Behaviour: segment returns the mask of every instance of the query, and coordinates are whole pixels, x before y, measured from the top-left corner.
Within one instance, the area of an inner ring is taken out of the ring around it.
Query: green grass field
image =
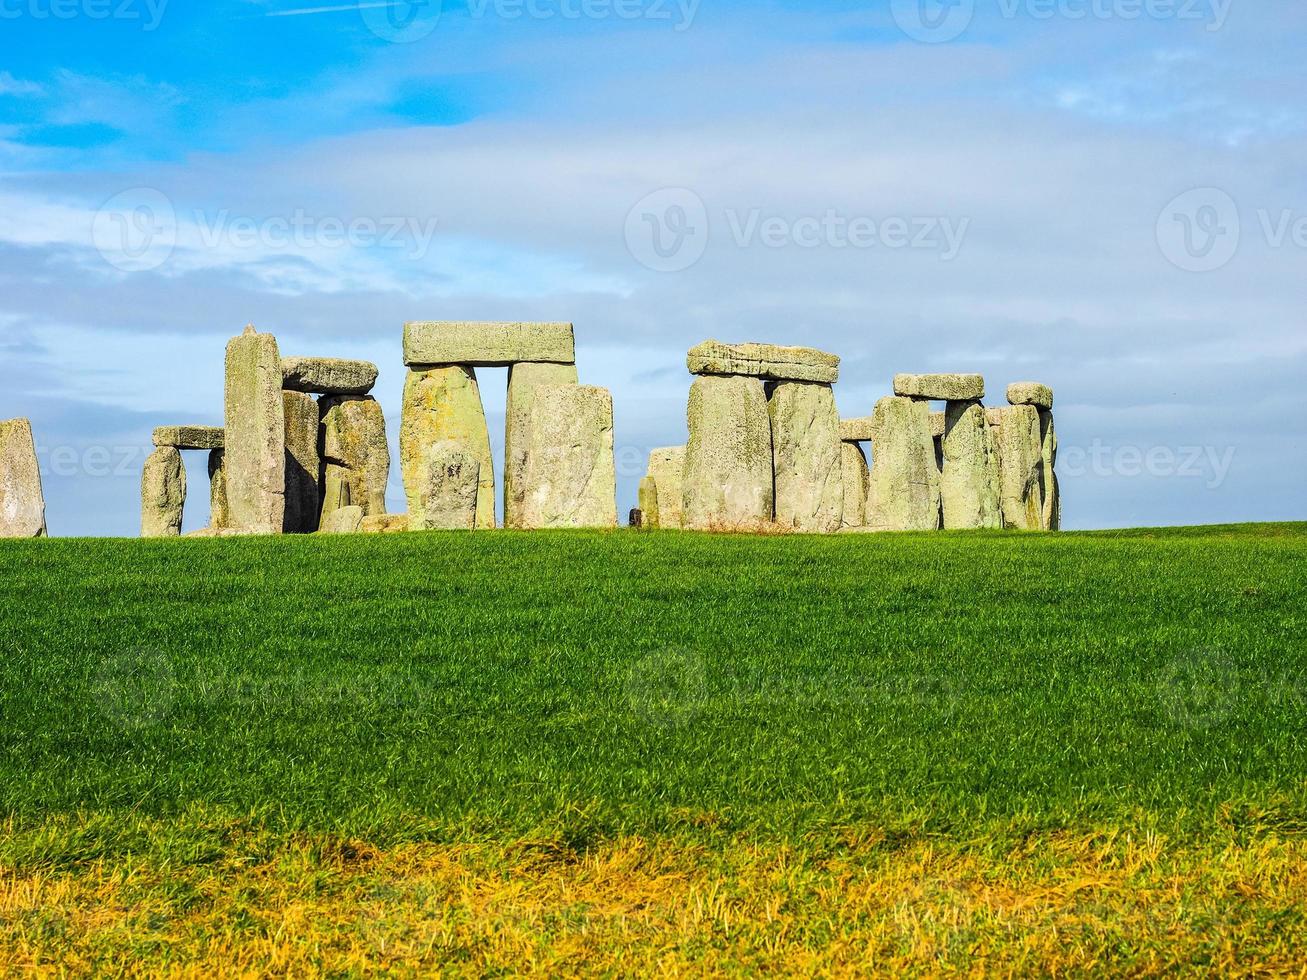
[[[665,533],[494,533],[175,541],[36,541],[0,545],[0,807],[0,967],[62,971],[365,973],[383,971],[683,973],[756,971],[908,973],[959,970],[1300,973],[1307,941],[1307,524],[1045,535],[989,533],[766,538]]]

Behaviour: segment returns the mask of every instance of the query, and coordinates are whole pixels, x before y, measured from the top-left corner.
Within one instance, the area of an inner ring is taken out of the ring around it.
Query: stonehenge
[[[649,528],[680,528],[682,524],[683,500],[683,474],[686,446],[656,448],[650,452],[647,475],[641,480],[638,503],[642,514],[642,525]]]
[[[180,536],[186,495],[186,474],[180,451],[175,446],[158,447],[147,459],[142,473],[142,517],[141,534],[143,538]]]
[[[525,459],[520,476],[523,489],[519,525],[528,528],[615,528],[617,517],[612,398],[606,388],[574,385],[543,385],[534,390],[534,406],[526,430]]]
[[[687,412],[689,427],[682,478],[682,527],[703,530],[756,530],[772,522],[774,506],[774,481],[770,416],[763,381],[755,376],[700,375],[691,385]]]
[[[785,381],[772,384],[768,401],[771,424],[775,520],[781,526],[799,531],[825,533],[836,531],[841,526],[844,503],[840,420],[831,385],[812,382]]]
[[[31,423],[25,417],[0,422],[0,538],[33,538],[46,536],[45,504],[39,465]]]

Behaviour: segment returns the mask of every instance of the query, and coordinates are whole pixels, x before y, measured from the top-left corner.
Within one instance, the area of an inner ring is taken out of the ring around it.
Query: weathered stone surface
[[[359,532],[367,534],[386,534],[407,532],[410,528],[410,520],[408,514],[380,514],[365,516],[360,524]]]
[[[211,450],[224,448],[224,431],[222,427],[187,425],[165,426],[155,428],[153,434],[153,444],[157,447],[173,447],[185,450]]]
[[[24,418],[0,421],[0,538],[21,538],[42,537],[46,535],[45,505],[38,461],[30,421]]]
[[[360,360],[313,357],[290,357],[282,359],[283,389],[299,392],[335,395],[366,395],[371,391],[377,379],[378,369],[375,364]]]
[[[401,465],[409,512],[415,523],[426,510],[425,497],[428,491],[427,456],[432,445],[447,440],[455,442],[480,461],[476,527],[493,529],[495,525],[494,473],[488,431],[475,371],[470,367],[453,365],[409,372],[405,385],[400,437]]]
[[[423,495],[424,509],[418,517],[416,525],[417,530],[473,530],[477,525],[478,498],[480,490],[480,458],[462,442],[443,440],[432,445],[428,451],[426,466],[427,480]]]
[[[686,447],[683,477],[683,526],[691,529],[747,530],[770,524],[774,513],[771,425],[763,383],[759,378],[700,376],[692,383],[688,403],[689,440]]]
[[[1039,411],[1033,406],[1023,405],[1002,409],[1001,424],[993,428],[999,464],[1001,509],[1004,527],[1025,530],[1037,530],[1041,527],[1043,510],[1042,465],[1042,444]]]
[[[1003,416],[1005,409],[1001,407],[992,407],[986,409],[986,415],[988,424],[992,427],[996,427],[1001,425],[1003,421]]]
[[[872,421],[870,416],[840,420],[840,437],[842,441],[853,442],[869,442],[874,438],[872,428]]]
[[[985,393],[983,376],[978,374],[896,374],[894,378],[894,395],[933,400],[969,401],[983,399]]]
[[[869,470],[865,454],[856,441],[846,440],[841,443],[841,478],[843,494],[843,507],[841,521],[841,528],[861,527],[866,524],[866,508],[869,478]]]
[[[945,411],[931,411],[928,417],[929,421],[930,431],[932,438],[938,438],[945,435],[947,422]]]
[[[443,365],[506,366],[521,362],[575,363],[573,324],[558,322],[503,322],[423,321],[406,323],[404,329],[404,360],[406,365],[421,367]]]
[[[639,515],[639,525],[632,524],[632,526],[646,527],[652,529],[660,526],[658,491],[655,478],[650,475],[646,475],[641,479],[638,489],[638,502],[639,506],[631,511],[631,515]]]
[[[317,530],[320,511],[319,486],[320,469],[319,442],[319,407],[312,395],[295,391],[283,391],[283,409],[285,421],[285,449],[286,499],[283,529],[286,533],[311,533]]]
[[[359,532],[365,515],[362,508],[358,506],[345,506],[326,514],[323,518],[319,533],[324,534],[346,534]]]
[[[181,538],[220,538],[250,536],[253,532],[245,529],[216,527],[211,525],[207,527],[190,531],[183,534]]]
[[[1032,405],[1044,409],[1051,409],[1053,405],[1053,390],[1046,385],[1035,382],[1019,382],[1008,385],[1006,394],[1009,405]]]
[[[702,375],[750,376],[771,380],[788,380],[811,381],[832,384],[838,379],[839,357],[816,349],[755,343],[727,344],[714,340],[707,340],[692,348],[687,354],[687,366],[691,374]]]
[[[210,482],[210,527],[215,529],[228,528],[230,524],[225,471],[225,453],[223,449],[215,449],[210,451],[208,459],[208,474]]]
[[[612,398],[607,388],[578,385],[545,385],[535,388],[533,407],[527,427],[526,461],[521,474],[523,491],[522,526],[529,528],[615,527],[617,523]]]
[[[1056,477],[1055,468],[1057,452],[1057,439],[1051,410],[1040,408],[1039,413],[1041,440],[1041,488],[1043,495],[1041,510],[1041,528],[1045,530],[1060,531],[1061,519],[1060,488]]]
[[[776,523],[782,527],[809,533],[832,533],[840,528],[844,497],[842,486],[840,420],[830,385],[808,382],[779,382],[772,386],[769,397],[774,473],[774,510]]]
[[[281,533],[285,511],[285,434],[281,366],[276,339],[270,334],[260,334],[247,326],[245,333],[232,339],[227,346],[226,362],[224,447],[230,525],[265,534]]]
[[[366,516],[385,514],[385,496],[391,463],[383,412],[379,403],[369,396],[325,396],[317,402],[320,417],[319,444],[323,473],[322,515],[340,506],[360,506]]]
[[[647,510],[644,520],[649,527],[678,528],[682,527],[683,503],[683,477],[685,462],[685,446],[655,448],[650,455],[647,474],[654,482],[656,512],[651,524]]]
[[[515,363],[509,370],[506,406],[504,488],[504,525],[508,528],[522,528],[525,487],[521,478],[527,460],[526,443],[528,436],[527,431],[535,390],[542,385],[577,384],[578,376],[575,364],[541,363]]]
[[[925,403],[905,397],[889,396],[878,401],[873,412],[873,425],[876,432],[867,504],[867,527],[873,530],[936,530],[940,522],[940,476],[930,432],[929,409]]]
[[[143,538],[173,537],[180,536],[187,490],[185,470],[180,452],[176,447],[164,446],[156,449],[147,459],[144,465],[141,484],[142,508],[141,534]]]
[[[987,421],[984,407],[977,401],[948,403],[942,442],[941,504],[944,529],[998,528],[1002,526],[998,459],[993,436]]]

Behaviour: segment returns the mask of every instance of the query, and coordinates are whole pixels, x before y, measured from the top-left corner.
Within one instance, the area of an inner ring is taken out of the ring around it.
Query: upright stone
[[[400,436],[401,465],[410,515],[425,514],[429,482],[426,458],[432,445],[446,440],[453,441],[479,461],[479,485],[476,516],[476,528],[495,528],[495,500],[493,465],[485,416],[474,369],[459,365],[410,370],[406,380]]]
[[[480,481],[480,459],[459,443],[445,439],[430,447],[426,464],[427,483],[423,497],[425,509],[417,518],[415,530],[473,530],[476,526],[477,509]]]
[[[993,439],[983,405],[978,401],[955,401],[947,403],[942,441],[941,505],[944,529],[1002,528],[998,459]]]
[[[390,468],[390,456],[383,412],[379,403],[369,396],[326,396],[319,400],[318,409],[321,421],[319,433],[323,475],[323,516],[341,506],[360,506],[367,517],[386,513],[385,496]]]
[[[776,522],[783,527],[810,533],[832,533],[840,529],[844,497],[842,484],[840,420],[831,385],[808,382],[789,381],[772,384],[769,399],[774,475],[774,509]]]
[[[221,449],[214,449],[209,452],[208,463],[208,472],[210,483],[210,527],[216,530],[225,529],[230,526],[225,467],[225,451]]]
[[[867,527],[877,530],[907,531],[936,530],[940,523],[940,475],[935,458],[927,403],[906,397],[890,396],[878,401],[873,412],[874,444],[867,507]]]
[[[0,538],[23,538],[42,537],[46,535],[45,505],[38,461],[30,421],[24,418],[0,422]]]
[[[639,524],[632,523],[632,526],[646,527],[652,529],[660,527],[660,518],[658,492],[655,478],[651,475],[647,475],[642,478],[638,487],[638,507],[632,510],[632,514],[639,514]]]
[[[994,427],[999,464],[1001,509],[1004,527],[1023,530],[1039,530],[1043,520],[1043,468],[1041,427],[1038,409],[1030,405],[1019,405],[1001,410],[998,425]]]
[[[283,529],[285,512],[285,425],[282,392],[282,371],[276,339],[270,334],[257,334],[251,326],[228,343],[226,355],[225,416],[224,436],[229,518],[232,526],[263,534],[279,533]]]
[[[526,460],[520,475],[522,494],[521,526],[528,528],[611,528],[617,525],[612,398],[608,389],[579,385],[542,385],[535,389],[526,440]]]
[[[319,407],[312,395],[285,389],[283,396],[285,427],[286,504],[283,528],[286,533],[313,533],[318,527],[320,510],[319,481],[321,466],[319,452]]]
[[[142,538],[180,537],[187,490],[185,469],[180,451],[176,447],[164,446],[156,449],[146,460],[142,476],[142,511],[141,534]]]
[[[774,498],[770,417],[763,382],[756,376],[698,376],[691,385],[688,403],[689,440],[686,447],[683,481],[683,525],[691,529],[750,530],[772,522]]]
[[[869,470],[865,454],[857,441],[842,441],[841,446],[841,480],[843,495],[843,507],[841,521],[841,528],[854,528],[866,526],[866,510],[869,476]]]
[[[655,515],[651,523],[647,509],[643,518],[647,527],[680,528],[683,522],[683,479],[686,446],[658,447],[651,452],[648,466],[647,475],[653,480],[655,497],[654,503]]]
[[[504,488],[504,525],[508,528],[522,528],[523,522],[525,488],[522,482],[522,475],[527,459],[526,443],[535,390],[544,385],[578,384],[578,374],[575,364],[539,362],[520,362],[512,365],[509,369],[506,406]]]
[[[1041,448],[1041,488],[1043,496],[1040,529],[1054,531],[1060,530],[1061,518],[1061,508],[1060,491],[1055,471],[1057,451],[1057,441],[1051,409],[1040,408],[1039,413]]]

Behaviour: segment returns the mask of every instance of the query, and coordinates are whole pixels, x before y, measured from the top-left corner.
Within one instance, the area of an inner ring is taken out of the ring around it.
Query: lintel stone
[[[285,390],[314,394],[361,395],[369,393],[375,384],[378,374],[378,366],[368,361],[318,357],[282,357],[283,386]]]
[[[462,321],[416,321],[406,323],[404,329],[404,362],[410,366],[457,365],[495,367],[528,362],[575,363],[573,325],[565,322],[484,322]]]
[[[1006,395],[1010,405],[1033,405],[1039,408],[1048,409],[1053,408],[1053,391],[1049,386],[1035,382],[1019,382],[1008,385]]]
[[[838,380],[839,356],[811,348],[756,343],[728,344],[713,340],[708,340],[690,349],[687,356],[687,366],[690,373],[699,375],[747,376],[779,381],[794,380],[832,384]]]
[[[842,419],[840,423],[840,436],[842,442],[865,442],[873,440],[872,420],[871,416],[853,418],[851,419]]]
[[[224,448],[224,428],[214,426],[179,425],[156,427],[153,433],[153,444],[157,447],[169,447],[181,450],[211,450]]]
[[[985,392],[983,376],[978,374],[896,374],[894,378],[894,395],[930,400],[971,401],[983,399]]]

